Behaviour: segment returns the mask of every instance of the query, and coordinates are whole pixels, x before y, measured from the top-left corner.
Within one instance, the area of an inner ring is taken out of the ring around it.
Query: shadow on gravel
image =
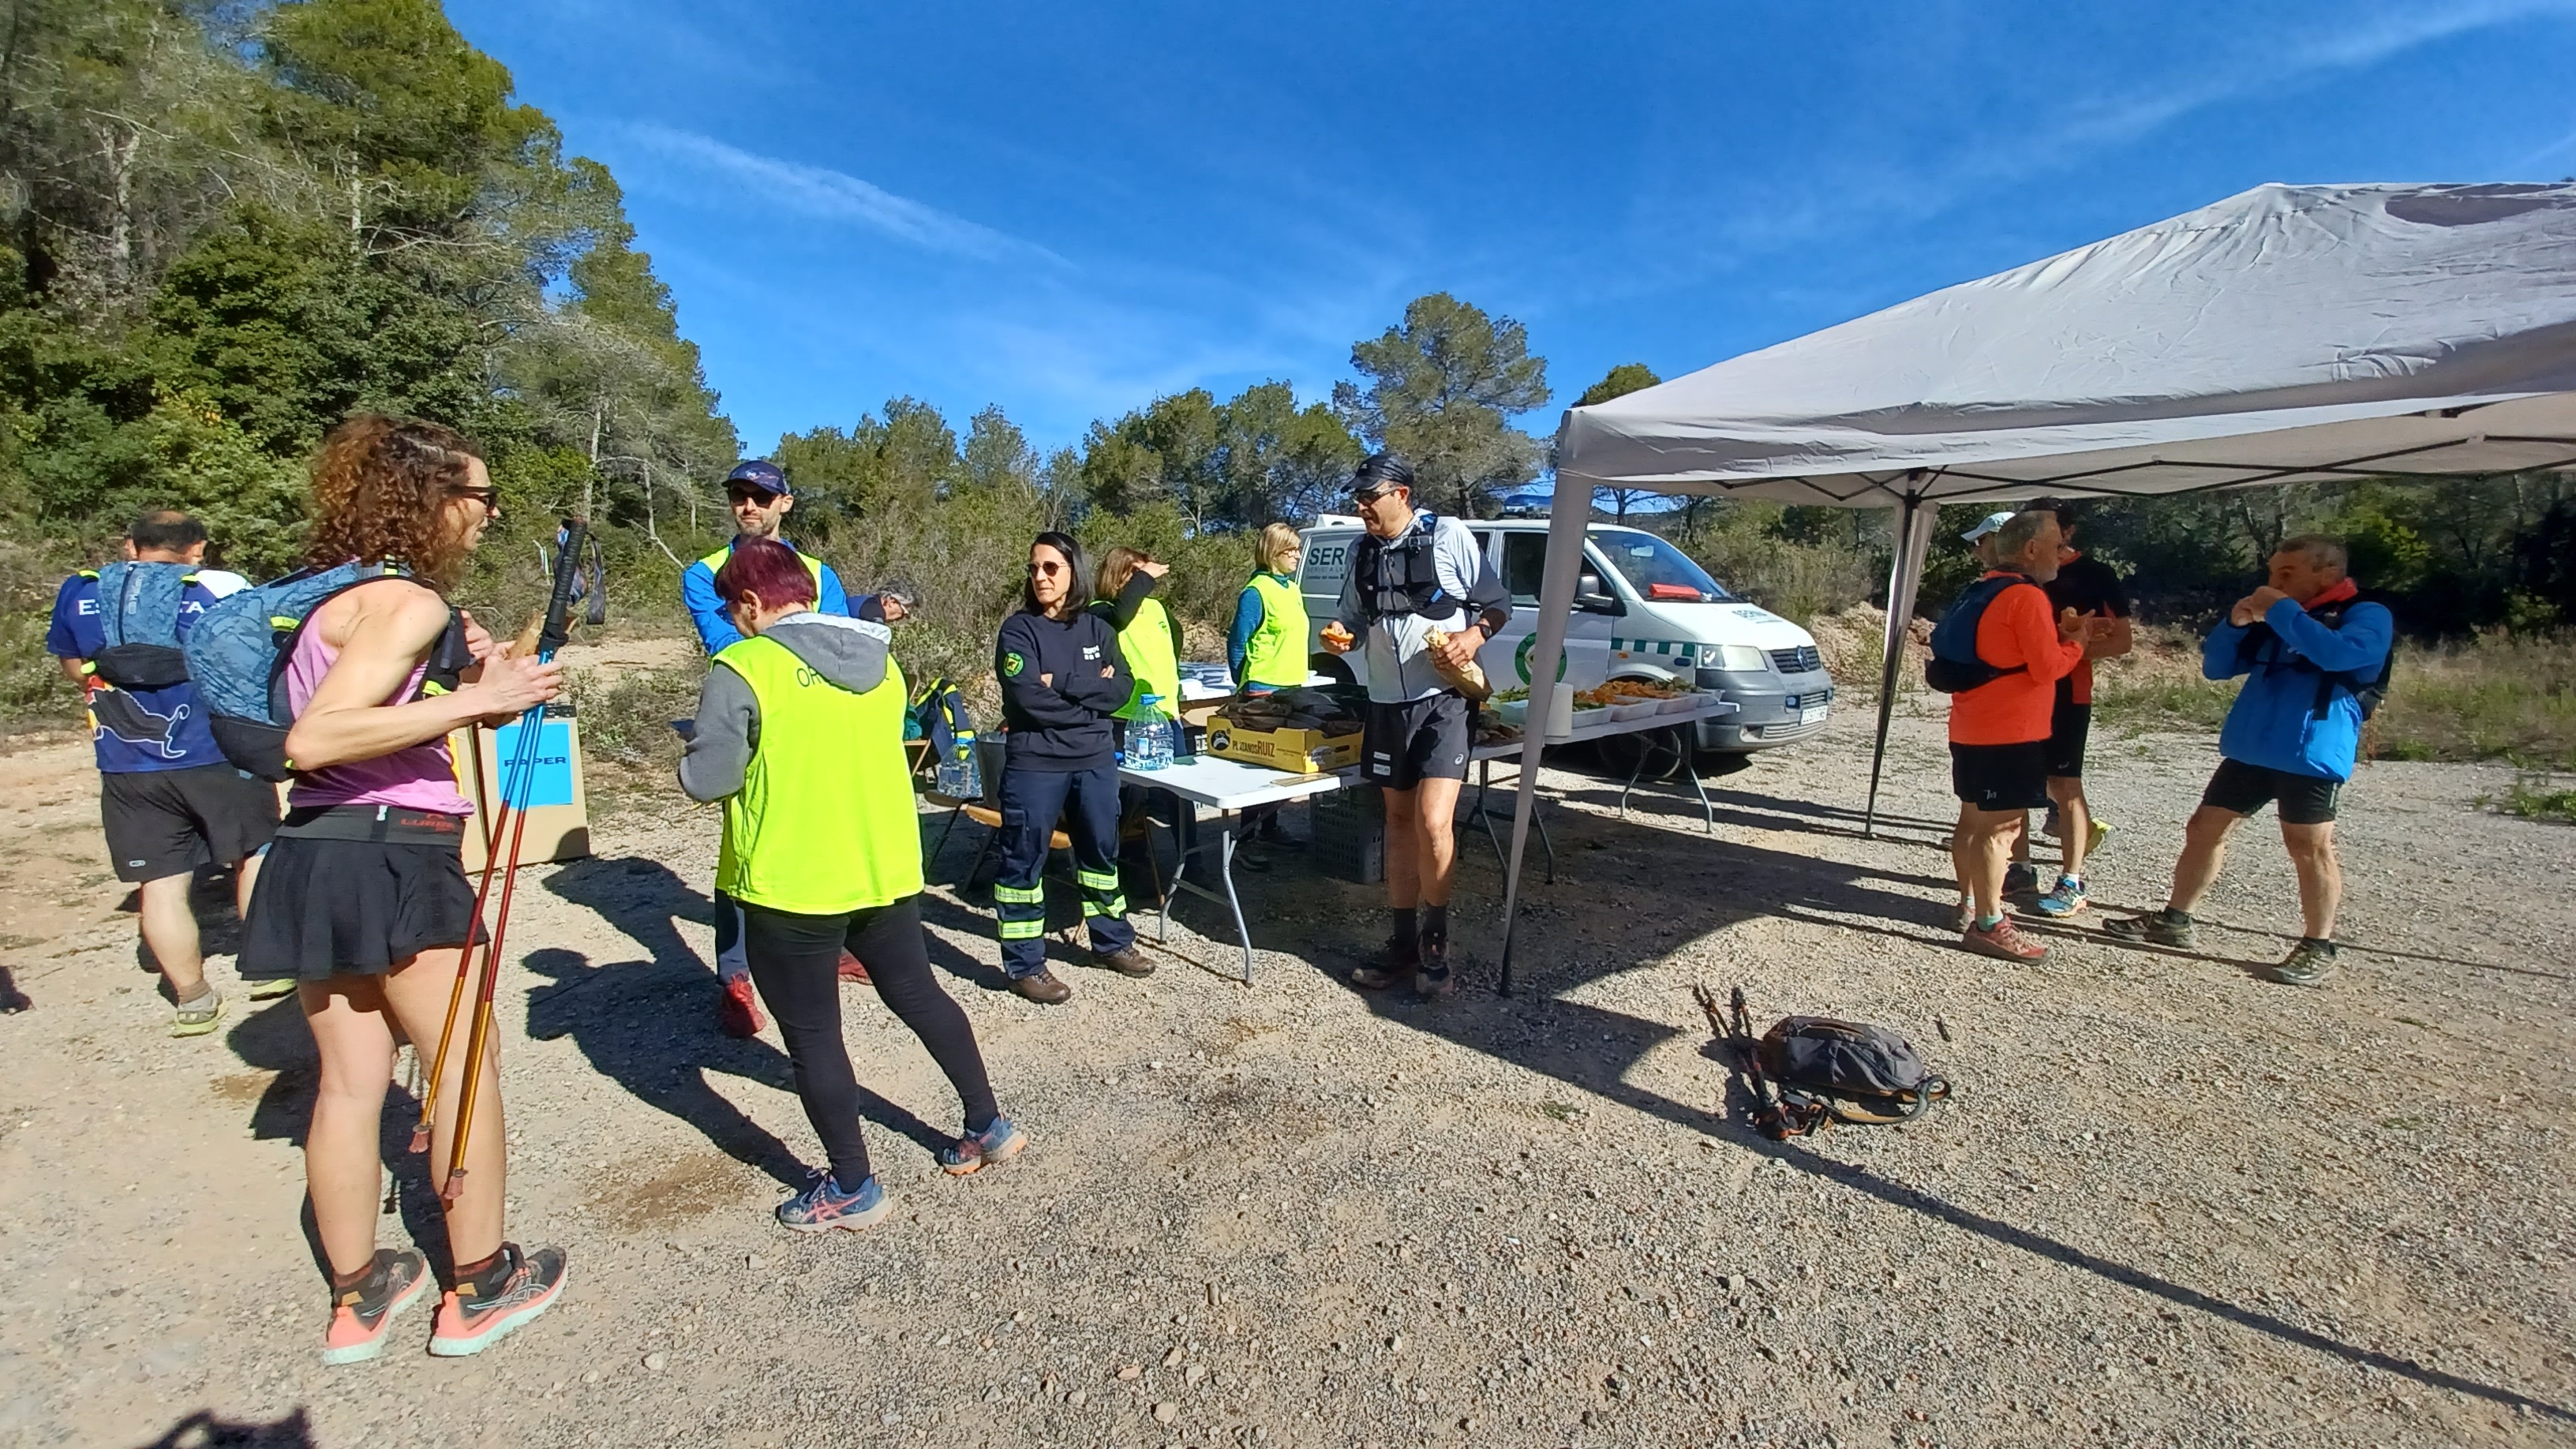
[[[1748,1088],[1731,1071],[1726,1099],[1713,1110],[1664,1097],[1627,1080],[1645,1057],[1684,1029],[1562,998],[1601,978],[1660,960],[1670,947],[1760,915],[1801,919],[1800,905],[1846,917],[1904,920],[1921,915],[1922,901],[1870,886],[1868,879],[1909,879],[1868,868],[1679,832],[1656,832],[1649,848],[1663,880],[1727,882],[1723,893],[1657,892],[1653,898],[1656,933],[1601,947],[1550,948],[1547,917],[1524,920],[1519,994],[1509,999],[1470,989],[1443,1005],[1424,1007],[1402,992],[1358,992],[1375,1015],[1517,1065],[1667,1122],[1739,1145],[1798,1171],[2011,1249],[2040,1257],[2295,1346],[2481,1400],[2576,1425],[2576,1411],[2317,1332],[2264,1311],[2216,1297],[1930,1194],[1860,1166],[1824,1156],[1824,1147],[1773,1142],[1750,1129]],[[1353,949],[1319,946],[1314,969],[1339,983],[1375,943]],[[1459,961],[1462,984],[1491,984],[1493,963]],[[1637,867],[1613,859],[1608,870],[1638,880]],[[1732,1055],[1712,1046],[1702,1052],[1732,1069]],[[1578,879],[1557,889],[1601,889]]]
[[[33,999],[16,989],[13,975],[9,968],[0,966],[0,1014],[12,1014],[30,1009],[34,1004]]]
[[[142,1449],[303,1449],[317,1444],[306,1411],[300,1408],[270,1423],[223,1419],[206,1410],[179,1420],[167,1433],[152,1441]]]
[[[548,947],[528,954],[523,963],[531,973],[556,983],[528,992],[527,1031],[531,1038],[548,1041],[570,1035],[592,1066],[641,1101],[688,1123],[726,1154],[799,1191],[809,1182],[805,1166],[791,1149],[715,1090],[706,1075],[712,1070],[792,1093],[792,1063],[766,1040],[728,1038],[717,1029],[712,976],[691,957],[683,963],[628,962],[594,966],[579,952]],[[859,1113],[868,1123],[937,1152],[953,1140],[862,1086]]]

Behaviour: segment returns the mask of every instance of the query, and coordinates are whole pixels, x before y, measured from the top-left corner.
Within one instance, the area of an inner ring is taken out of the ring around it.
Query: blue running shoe
[[[2055,886],[2036,900],[2035,909],[2040,915],[2053,919],[2067,919],[2083,911],[2087,902],[2083,883],[2080,877],[2061,873]]]
[[[816,1174],[816,1181],[807,1190],[779,1206],[775,1213],[783,1226],[799,1232],[821,1232],[833,1229],[862,1230],[882,1220],[893,1211],[891,1200],[872,1175],[854,1191],[843,1191],[828,1172]]]
[[[1009,1160],[1026,1147],[1029,1139],[1008,1117],[997,1116],[983,1132],[967,1136],[941,1151],[938,1159],[943,1170],[950,1175],[970,1175],[985,1167]]]

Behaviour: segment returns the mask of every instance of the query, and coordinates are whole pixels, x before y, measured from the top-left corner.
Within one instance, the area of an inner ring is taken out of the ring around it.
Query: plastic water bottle
[[[938,762],[937,777],[938,792],[952,799],[974,801],[983,797],[977,741],[974,731],[961,729],[955,732],[951,750]]]
[[[1157,770],[1171,766],[1175,752],[1172,720],[1162,712],[1160,696],[1148,694],[1142,697],[1140,714],[1129,723],[1127,734],[1127,765],[1140,770]]]

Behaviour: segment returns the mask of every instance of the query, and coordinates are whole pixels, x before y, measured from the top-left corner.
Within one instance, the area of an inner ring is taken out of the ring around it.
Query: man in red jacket
[[[1948,724],[1955,792],[1963,803],[1952,849],[1962,899],[1963,944],[1970,950],[2015,961],[2043,962],[2048,948],[2017,933],[2002,906],[2004,878],[2015,836],[2027,828],[2027,811],[2048,806],[2049,750],[2056,683],[2080,663],[2095,624],[2070,610],[2055,616],[2043,586],[2057,574],[2062,533],[2055,513],[2033,509],[2017,514],[1994,533],[1991,579],[2019,579],[1992,596],[1976,626],[1977,659],[1999,672],[1985,684],[1953,694]]]

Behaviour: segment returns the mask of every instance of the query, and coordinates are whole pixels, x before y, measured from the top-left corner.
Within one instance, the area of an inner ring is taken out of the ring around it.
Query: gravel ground
[[[172,1042],[98,854],[85,745],[59,743],[0,759],[0,850],[15,888],[0,959],[33,1009],[0,1018],[1,1444],[1389,1445],[2576,1444],[2576,1276],[2569,1271],[2571,915],[2576,833],[2481,812],[2504,771],[2384,763],[2346,792],[2347,967],[2329,990],[2297,992],[2250,978],[2297,933],[2292,876],[2268,822],[2247,832],[2195,953],[2124,950],[2079,929],[2036,968],[1967,957],[1949,933],[1946,770],[1937,719],[1900,719],[1879,840],[1859,839],[1867,723],[1858,715],[1715,786],[1718,831],[1666,795],[1623,824],[1598,778],[1551,770],[1558,880],[1529,887],[1518,996],[1492,994],[1499,874],[1479,835],[1464,853],[1458,923],[1472,990],[1435,1009],[1355,994],[1336,977],[1382,933],[1378,892],[1291,867],[1245,878],[1261,976],[1241,987],[1207,906],[1185,905],[1159,975],[1139,983],[1072,966],[1073,1003],[1042,1010],[999,991],[984,912],[935,887],[933,955],[978,1026],[1004,1102],[1036,1144],[1007,1169],[952,1181],[930,1159],[957,1109],[923,1053],[860,987],[845,993],[879,1167],[900,1211],[864,1236],[791,1237],[767,1213],[815,1152],[775,1042],[715,1034],[706,917],[715,820],[680,803],[600,822],[598,859],[530,874],[501,991],[515,1234],[569,1248],[572,1283],[559,1308],[479,1360],[429,1360],[424,1313],[378,1363],[327,1372],[315,1360],[326,1301],[298,1224],[311,1044],[291,1004],[235,1013],[218,1036]],[[1958,1085],[1954,1102],[1919,1123],[1774,1146],[1745,1131],[1687,987],[1744,983],[1758,1015],[1841,1013],[1906,1031]],[[2111,904],[2154,902],[2213,754],[2204,739],[2096,740],[2096,804],[2120,829],[2091,876]],[[432,1217],[416,1159],[398,1159],[404,1220]],[[965,871],[969,825],[934,875]]]

